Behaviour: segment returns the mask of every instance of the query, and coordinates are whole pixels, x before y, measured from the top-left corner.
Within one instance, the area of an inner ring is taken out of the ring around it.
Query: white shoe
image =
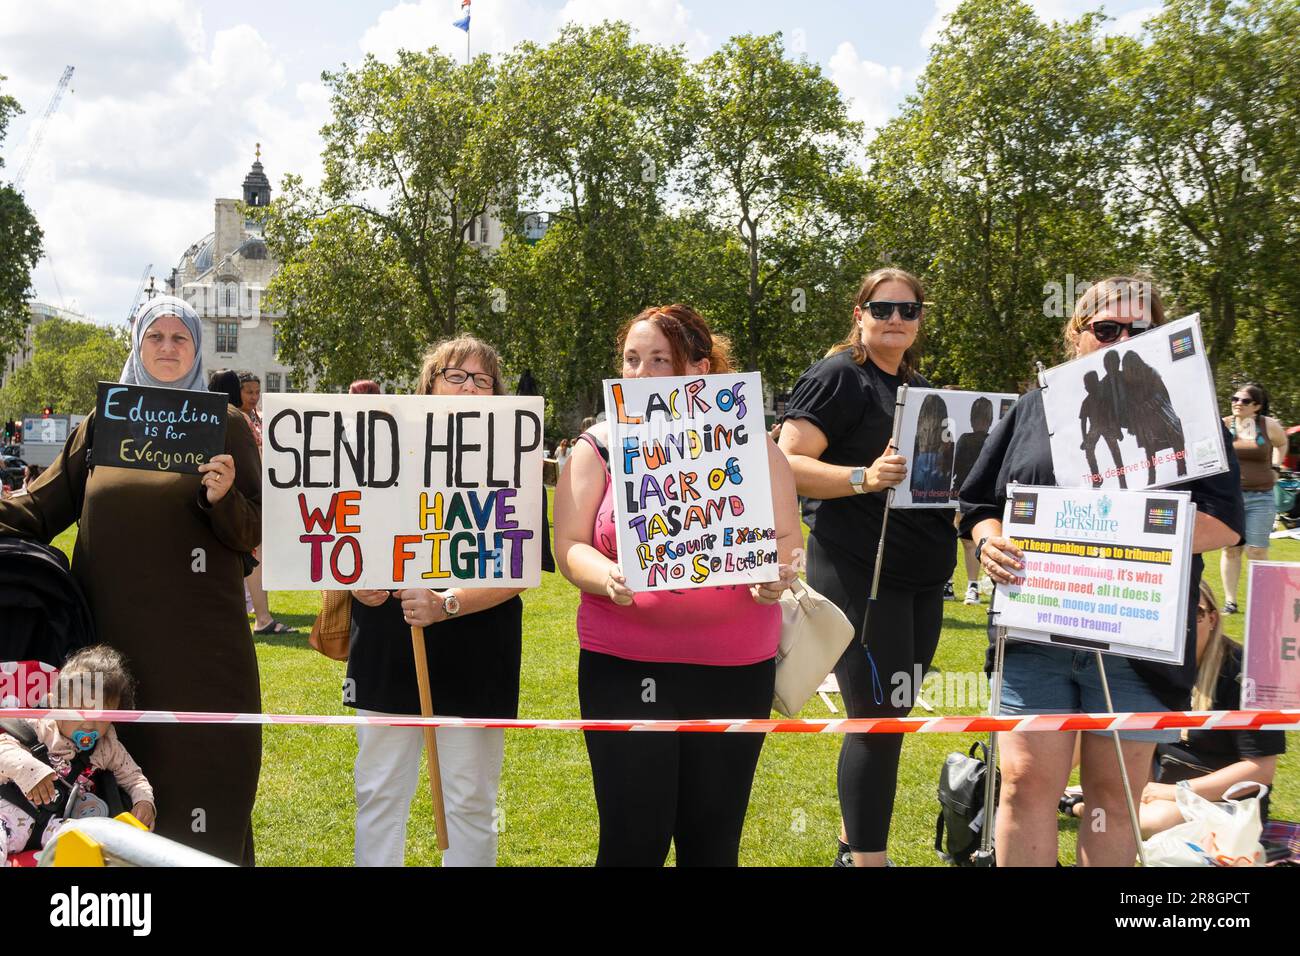
[[[980,606],[979,585],[973,582],[967,586],[964,604],[968,606]]]

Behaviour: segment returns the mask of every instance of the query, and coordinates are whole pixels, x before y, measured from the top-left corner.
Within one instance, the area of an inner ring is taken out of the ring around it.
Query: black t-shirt
[[[1211,772],[1248,758],[1280,755],[1286,752],[1286,736],[1284,731],[1250,730],[1189,730],[1186,741],[1158,745],[1157,757],[1170,756],[1180,762],[1203,768]],[[1238,710],[1241,704],[1242,646],[1232,641],[1228,642],[1217,680],[1211,710]]]
[[[806,419],[823,432],[829,444],[819,459],[833,465],[867,467],[885,452],[892,435],[897,390],[904,378],[885,372],[870,360],[860,367],[845,350],[817,362],[800,377],[787,404],[785,419]],[[887,586],[908,589],[928,588],[947,582],[955,566],[955,533],[948,509],[894,509],[889,522],[881,579]],[[829,499],[801,498],[803,516],[811,534],[870,565],[874,564],[888,494],[880,492]],[[921,376],[913,374],[909,386],[930,387]]]
[[[442,716],[515,718],[518,712],[522,640],[522,599],[517,596],[486,610],[450,618],[424,629],[434,714]],[[403,617],[399,600],[391,597],[378,607],[369,607],[353,599],[351,606],[350,647],[343,703],[362,709],[394,714],[420,714],[420,706],[410,629]],[[542,570],[554,572],[546,504],[543,499]]]
[[[960,490],[961,534],[969,538],[975,525],[988,518],[1003,518],[1008,483],[1056,486],[1041,390],[1035,389],[1023,395],[991,431],[980,456]],[[1196,676],[1195,645],[1196,612],[1203,561],[1199,554],[1193,556],[1187,600],[1188,608],[1184,664],[1176,665],[1132,659],[1133,668],[1145,678],[1152,690],[1170,711],[1187,709]],[[1199,514],[1207,514],[1219,520],[1240,535],[1244,527],[1244,512],[1240,489],[1240,471],[1227,429],[1223,429],[1230,471],[1177,484],[1171,488],[1189,491]]]

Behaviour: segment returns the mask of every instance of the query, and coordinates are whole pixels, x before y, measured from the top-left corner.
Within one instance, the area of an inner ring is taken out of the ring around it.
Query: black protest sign
[[[162,472],[197,473],[199,466],[224,451],[227,399],[225,394],[105,382],[99,382],[90,465],[104,465]]]

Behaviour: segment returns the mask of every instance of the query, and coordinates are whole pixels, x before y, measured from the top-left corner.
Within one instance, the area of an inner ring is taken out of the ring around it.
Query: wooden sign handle
[[[439,850],[446,853],[449,845],[436,739],[435,727],[423,727],[423,731],[435,820],[436,837]],[[428,666],[423,627],[411,626],[411,632],[422,716],[433,716],[433,709]]]

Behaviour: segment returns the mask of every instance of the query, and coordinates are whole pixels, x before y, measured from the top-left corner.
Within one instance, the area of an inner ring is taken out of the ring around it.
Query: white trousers
[[[373,725],[357,727],[358,751],[354,769],[354,786],[357,809],[355,831],[354,858],[357,866],[403,866],[407,825],[411,802],[420,781],[420,757],[423,747],[422,729]],[[440,727],[436,730],[440,770],[444,795],[449,847],[443,855],[443,866],[496,866],[497,848],[496,802],[504,754],[504,730],[498,729]],[[376,713],[358,709],[359,716]]]

